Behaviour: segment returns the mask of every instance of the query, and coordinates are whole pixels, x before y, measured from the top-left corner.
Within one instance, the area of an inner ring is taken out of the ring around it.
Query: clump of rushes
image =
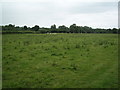
[[[53,45],[53,48],[57,49],[57,47]]]
[[[88,48],[86,51],[90,51]]]
[[[17,47],[14,47],[14,49],[17,49]]]
[[[57,62],[53,62],[52,65],[53,66],[57,66],[59,64]]]
[[[68,49],[69,51],[70,47],[66,46],[68,47],[64,47],[64,49]]]
[[[73,64],[71,64],[69,69],[72,70],[77,70],[77,65]]]
[[[78,44],[76,44],[75,48],[80,48],[80,45]]]
[[[25,41],[23,42],[25,46],[27,46],[31,43],[29,41]]]
[[[52,53],[51,56],[56,56],[56,54],[54,53]]]

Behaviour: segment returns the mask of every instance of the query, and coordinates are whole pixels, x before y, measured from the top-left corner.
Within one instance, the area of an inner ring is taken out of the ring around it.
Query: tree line
[[[90,27],[86,26],[78,26],[75,24],[70,25],[70,27],[68,27],[64,25],[62,25],[57,28],[55,24],[53,26],[52,24],[50,28],[41,27],[37,25],[36,25],[32,27],[25,26],[21,27],[10,24],[9,25],[1,26],[0,27],[1,29],[2,27],[2,31],[3,35],[5,33],[119,33],[120,31],[120,29],[115,28],[109,29],[111,28],[107,29],[103,29],[99,28],[94,29]]]

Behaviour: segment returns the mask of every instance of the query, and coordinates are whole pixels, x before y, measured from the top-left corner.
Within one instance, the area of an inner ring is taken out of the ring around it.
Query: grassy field
[[[2,64],[3,66],[3,88],[114,88],[118,87],[118,35],[116,34],[5,34],[7,35],[3,35],[3,48]]]

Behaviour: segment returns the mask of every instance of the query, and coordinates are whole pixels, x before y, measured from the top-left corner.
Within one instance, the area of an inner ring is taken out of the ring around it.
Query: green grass
[[[2,58],[3,72],[3,88],[117,88],[118,86],[118,35],[116,34],[6,34],[8,35],[3,35],[3,54]]]

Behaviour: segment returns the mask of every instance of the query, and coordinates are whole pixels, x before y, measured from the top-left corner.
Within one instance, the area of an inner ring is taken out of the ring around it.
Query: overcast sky
[[[0,14],[2,14],[2,25],[11,24],[9,23],[14,24],[17,26],[22,26],[26,25],[32,27],[30,26],[38,25],[41,27],[49,27],[54,24],[58,25],[57,26],[61,25],[65,25],[69,27],[71,24],[75,23],[80,26],[89,26],[95,28],[111,28],[118,27],[118,0],[78,0],[3,0],[2,2],[1,0],[2,8],[2,12],[0,12]],[[1,8],[1,4],[0,6]]]

